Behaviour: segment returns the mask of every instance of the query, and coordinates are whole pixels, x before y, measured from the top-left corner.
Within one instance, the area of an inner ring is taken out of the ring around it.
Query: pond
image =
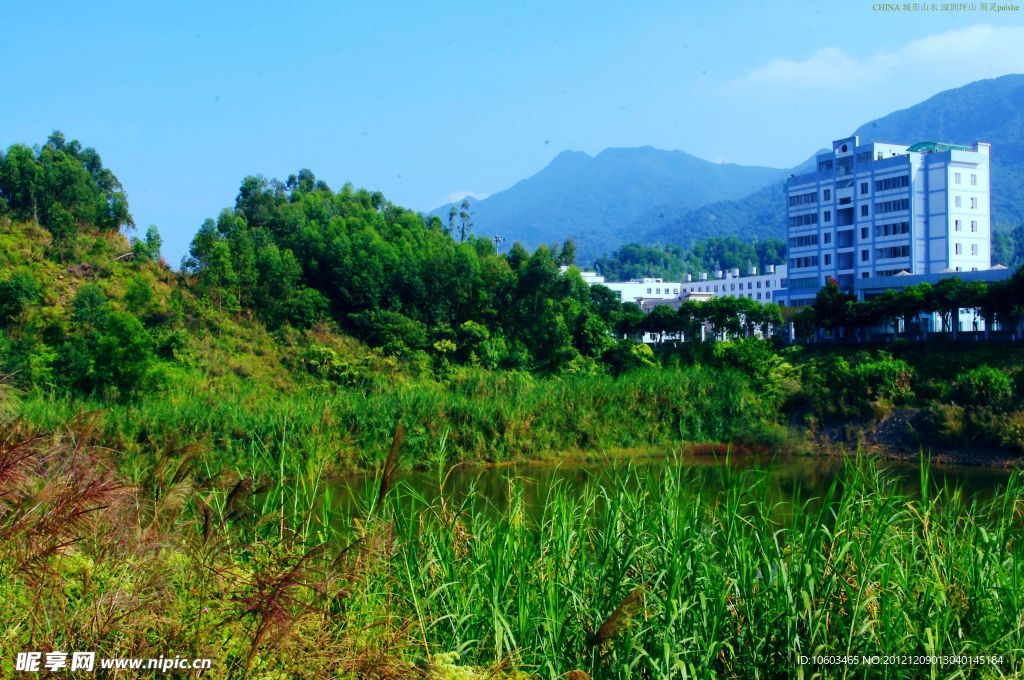
[[[463,464],[444,470],[430,471],[416,470],[401,472],[395,495],[416,500],[416,505],[432,504],[443,496],[449,507],[459,506],[469,498],[477,509],[500,511],[507,508],[513,495],[521,500],[528,515],[536,516],[555,487],[562,487],[573,493],[592,483],[603,487],[652,488],[649,484],[677,466],[684,468],[689,484],[687,492],[712,496],[743,480],[757,478],[766,500],[777,505],[780,518],[794,502],[812,501],[825,495],[834,482],[841,484],[845,462],[839,457],[778,456],[774,457],[748,456],[726,458],[706,456],[654,457],[545,463],[532,462],[486,467],[475,464]],[[1008,481],[1010,470],[976,466],[932,465],[928,468],[929,488],[943,487],[959,488],[965,497],[990,498]],[[366,499],[375,497],[380,484],[376,475],[363,474],[340,478],[332,489],[335,517],[343,522],[352,516]],[[882,460],[876,465],[895,479],[900,491],[912,497],[919,497],[921,488],[921,467],[917,464]]]

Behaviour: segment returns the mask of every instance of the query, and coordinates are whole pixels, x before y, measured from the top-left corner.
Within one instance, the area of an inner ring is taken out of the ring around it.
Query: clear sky
[[[670,1],[641,3],[587,1],[429,2],[217,2],[35,3],[0,0],[0,147],[19,142],[39,145],[54,128],[95,148],[124,183],[139,228],[158,224],[170,263],[178,264],[201,220],[232,204],[240,181],[248,173],[282,178],[306,166],[336,189],[346,182],[382,191],[394,203],[425,211],[467,193],[488,195],[534,173],[565,148],[596,153],[607,147],[644,145],[682,150],[710,160],[787,167],[869,120],[974,80],[1024,70],[1024,12],[969,11],[880,12],[868,1]]]

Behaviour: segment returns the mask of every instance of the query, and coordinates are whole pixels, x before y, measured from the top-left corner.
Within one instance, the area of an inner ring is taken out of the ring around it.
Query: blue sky
[[[553,2],[282,2],[64,3],[64,7],[0,0],[0,145],[41,143],[54,128],[95,147],[125,185],[137,223],[159,225],[169,262],[178,264],[201,221],[233,202],[240,180],[249,173],[281,178],[306,166],[335,188],[347,182],[381,191],[398,204],[425,211],[465,193],[486,196],[534,173],[565,148],[596,153],[607,147],[648,145],[685,151],[710,160],[789,167],[866,121],[970,81],[1024,70],[1024,14],[972,11],[878,12],[867,2],[801,0],[793,2]]]

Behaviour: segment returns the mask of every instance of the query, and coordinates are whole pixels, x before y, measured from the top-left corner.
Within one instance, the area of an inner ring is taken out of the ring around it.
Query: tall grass
[[[1006,676],[1024,671],[1024,479],[1015,473],[1004,488],[983,501],[934,482],[923,464],[919,493],[907,492],[903,481],[863,460],[850,461],[821,497],[779,496],[768,471],[667,463],[656,473],[627,465],[599,467],[580,488],[556,481],[535,501],[525,480],[508,472],[508,492],[497,498],[444,484],[429,497],[396,477],[397,453],[369,477],[353,510],[342,516],[319,462],[295,462],[268,441],[260,469],[276,464],[282,481],[267,487],[246,468],[212,473],[186,452],[159,463],[134,486],[113,467],[109,450],[90,444],[86,420],[74,432],[27,440],[8,427],[0,441],[0,671],[9,672],[16,651],[88,648],[106,656],[196,655],[214,658],[214,677],[514,677],[585,677],[601,678],[838,676],[844,671],[797,665],[800,654],[1001,654]],[[978,668],[878,668],[876,675],[945,677]],[[388,433],[389,452],[401,446],[401,429]],[[290,442],[291,425],[279,435]]]
[[[384,459],[394,426],[400,415],[408,427],[402,451],[404,462],[419,466],[442,465],[463,460],[496,461],[543,456],[572,449],[592,451],[616,447],[667,446],[682,441],[728,441],[739,435],[760,431],[778,417],[774,405],[754,392],[746,378],[737,372],[696,367],[640,371],[616,379],[609,376],[571,376],[563,378],[535,378],[526,374],[466,370],[445,383],[417,381],[381,390],[305,389],[292,392],[269,392],[255,384],[238,384],[237,389],[209,391],[203,380],[185,381],[165,393],[122,404],[56,397],[46,394],[27,395],[19,410],[25,420],[46,431],[71,423],[81,410],[96,412],[103,443],[121,452],[123,462],[146,471],[162,456],[175,458],[181,449],[197,448],[201,462],[212,472],[224,468],[244,469],[249,476],[280,476],[282,456],[285,467],[322,468],[327,472],[372,467]]]
[[[432,650],[455,650],[468,662],[481,664],[505,656],[546,678],[581,668],[595,677],[767,677],[814,672],[797,664],[800,654],[1003,654],[1005,671],[1020,670],[1024,645],[1021,579],[1024,574],[1024,485],[1016,474],[1002,493],[985,502],[965,498],[954,488],[936,488],[925,469],[921,497],[906,496],[894,478],[863,462],[851,462],[824,496],[781,508],[765,500],[765,472],[666,467],[663,475],[599,474],[578,494],[553,485],[536,516],[524,510],[518,490],[498,514],[471,494],[456,508],[406,492],[395,495],[388,517],[396,533],[398,549],[389,576],[394,591]],[[956,668],[913,669],[913,673],[949,676]],[[912,670],[892,668],[893,677]]]

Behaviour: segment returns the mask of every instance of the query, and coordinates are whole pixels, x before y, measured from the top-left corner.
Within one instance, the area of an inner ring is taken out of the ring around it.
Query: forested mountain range
[[[628,242],[686,246],[711,237],[736,236],[746,239],[782,238],[786,234],[782,182],[789,174],[799,174],[812,166],[816,150],[832,140],[808,140],[808,162],[782,170],[711,163],[680,152],[651,149],[609,149],[594,157],[578,152],[565,152],[539,173],[482,201],[472,201],[470,209],[477,233],[484,235],[496,234],[531,245],[576,238],[580,262],[586,264]],[[865,141],[887,141],[907,144],[929,140],[956,143],[989,142],[992,146],[992,209],[997,231],[995,254],[1003,261],[1014,257],[1009,231],[1024,221],[1024,192],[1019,191],[1024,175],[1024,75],[1015,74],[968,84],[936,95],[919,104],[866,123],[851,132]],[[450,206],[443,206],[432,213],[446,218]],[[850,131],[836,130],[835,138],[846,136]]]
[[[564,151],[538,173],[501,192],[479,201],[469,200],[476,233],[488,237],[499,235],[510,241],[521,241],[529,247],[572,239],[576,240],[580,262],[589,262],[636,235],[634,224],[640,216],[649,214],[652,221],[659,206],[670,206],[674,214],[716,201],[740,198],[767,184],[780,182],[788,172],[780,169],[713,163],[682,152],[643,147],[608,149],[593,157],[578,151]],[[431,212],[446,221],[451,205],[445,205]]]

